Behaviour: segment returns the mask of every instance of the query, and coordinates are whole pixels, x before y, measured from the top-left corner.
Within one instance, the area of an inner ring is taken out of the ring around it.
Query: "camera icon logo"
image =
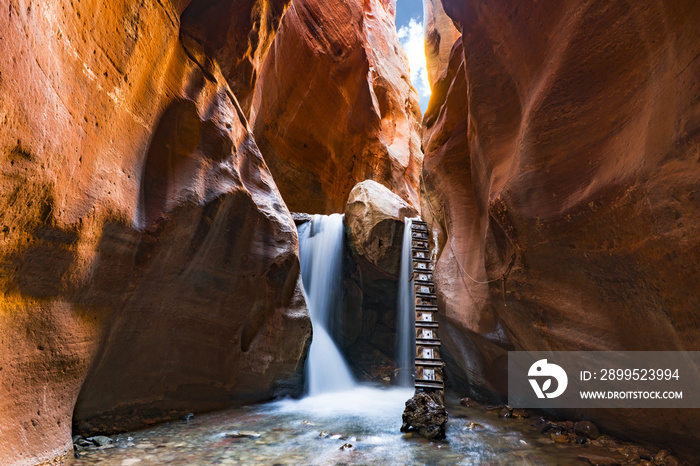
[[[568,384],[568,378],[566,373],[563,368],[558,365],[552,363],[548,363],[546,359],[541,359],[532,364],[528,372],[528,377],[536,377],[528,379],[534,391],[538,398],[556,398],[563,394]],[[557,381],[556,390],[549,391],[552,385],[552,378]],[[542,380],[541,386],[537,378],[543,378],[548,377]]]

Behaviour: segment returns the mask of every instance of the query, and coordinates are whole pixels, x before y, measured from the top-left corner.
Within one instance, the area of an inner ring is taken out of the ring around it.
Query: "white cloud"
[[[401,26],[398,32],[398,37],[408,57],[410,69],[411,81],[421,97],[430,97],[431,91],[427,73],[423,26],[421,22],[417,22],[414,18],[411,18],[408,25]]]

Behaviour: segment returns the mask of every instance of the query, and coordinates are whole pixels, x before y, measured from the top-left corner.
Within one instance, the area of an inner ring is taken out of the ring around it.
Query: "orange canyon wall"
[[[699,350],[700,336],[698,321],[700,270],[700,34],[700,6],[695,2],[636,1],[494,2],[443,0],[441,5],[461,32],[448,57],[449,64],[434,84],[432,100],[423,121],[424,178],[422,203],[424,216],[439,230],[441,251],[435,273],[443,322],[443,340],[450,354],[449,366],[457,387],[487,396],[505,396],[507,350]],[[698,410],[599,410],[565,414],[592,418],[608,431],[688,452],[697,441]]]

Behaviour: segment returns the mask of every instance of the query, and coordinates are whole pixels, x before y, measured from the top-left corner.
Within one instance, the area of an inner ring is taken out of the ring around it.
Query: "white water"
[[[383,389],[359,385],[352,389],[341,392],[325,393],[296,400],[292,399],[287,399],[276,402],[272,405],[281,412],[290,413],[301,413],[305,415],[313,415],[323,417],[342,417],[379,418],[388,419],[392,422],[399,423],[405,406],[405,401],[413,395],[413,389],[400,388]]]
[[[306,365],[307,385],[311,396],[332,392],[347,391],[355,387],[355,381],[344,359],[332,338],[333,315],[339,311],[342,289],[342,270],[344,231],[342,214],[333,214],[329,216],[314,215],[311,221],[299,226],[299,234],[301,271],[313,328],[313,337]]]
[[[398,369],[398,384],[405,387],[413,385],[415,377],[415,308],[411,247],[411,229],[412,219],[405,219],[404,232],[403,236],[397,300],[397,313],[396,358]]]

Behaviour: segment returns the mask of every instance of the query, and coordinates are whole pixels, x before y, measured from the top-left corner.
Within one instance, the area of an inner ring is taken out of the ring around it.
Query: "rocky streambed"
[[[510,418],[499,417],[496,410],[488,410],[481,406],[461,407],[457,399],[448,400],[449,418],[446,441],[431,442],[411,434],[401,434],[399,430],[404,402],[413,392],[408,389],[386,389],[362,387],[352,391],[246,407],[197,416],[111,437],[111,443],[99,438],[100,446],[81,448],[76,458],[68,462],[74,465],[114,465],[269,464],[485,464],[496,465],[519,464],[674,464],[672,460],[651,462],[660,453],[616,441],[604,435],[584,443],[560,443],[559,436],[568,437],[564,429],[553,427],[544,432],[537,417],[524,418],[516,409]]]

